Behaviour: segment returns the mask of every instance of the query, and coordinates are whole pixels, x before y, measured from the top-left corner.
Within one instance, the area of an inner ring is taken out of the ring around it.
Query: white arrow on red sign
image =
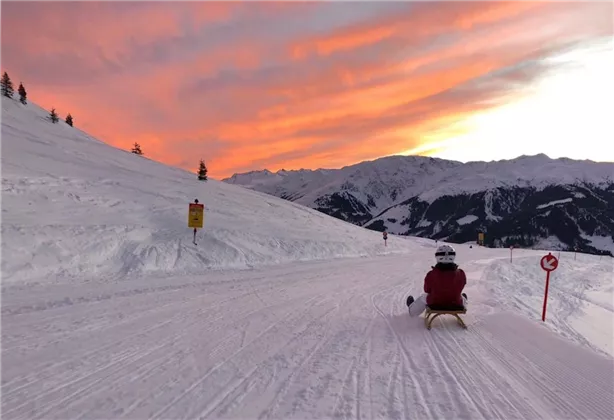
[[[558,261],[556,257],[550,254],[549,254],[541,258],[540,264],[543,270],[548,271],[554,271],[558,266]]]

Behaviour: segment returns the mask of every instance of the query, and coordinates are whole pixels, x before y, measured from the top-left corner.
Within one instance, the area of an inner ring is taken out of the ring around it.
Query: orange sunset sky
[[[23,81],[30,100],[48,109],[54,106],[62,118],[70,111],[77,127],[112,145],[126,149],[138,141],[148,157],[195,172],[201,157],[208,163],[210,177],[219,179],[240,172],[263,169],[335,168],[392,154],[421,154],[464,161],[506,159],[525,154],[545,153],[551,156],[614,162],[614,130],[611,118],[614,107],[613,2],[459,2],[251,2],[1,2],[1,63],[16,85]]]

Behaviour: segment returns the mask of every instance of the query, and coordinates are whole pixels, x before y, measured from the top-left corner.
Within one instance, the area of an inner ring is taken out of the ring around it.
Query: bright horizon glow
[[[585,159],[604,162],[614,162],[614,126],[612,114],[614,107],[614,43],[610,37],[601,45],[576,50],[550,58],[551,62],[562,63],[564,67],[536,82],[533,91],[515,102],[470,116],[463,123],[464,134],[447,137],[445,132],[438,138],[427,140],[423,146],[407,151],[402,154],[420,154],[463,162],[503,160],[525,155],[545,154],[552,158],[568,157],[580,160]]]

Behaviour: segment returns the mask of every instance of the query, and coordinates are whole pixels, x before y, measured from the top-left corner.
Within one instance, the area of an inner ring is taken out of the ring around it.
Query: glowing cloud
[[[560,153],[572,157],[614,160],[614,153],[569,146],[593,139],[597,143],[614,137],[608,117],[600,110],[612,107],[608,72],[598,71],[607,61],[613,29],[611,2],[511,2],[280,2],[79,2],[7,2],[2,7],[2,66],[13,79],[24,82],[31,99],[45,107],[74,115],[76,125],[109,143],[126,149],[138,140],[147,156],[194,171],[201,156],[209,165],[211,177],[219,178],[243,171],[266,168],[334,167],[403,152],[431,154],[461,160],[510,158],[524,153],[543,152],[554,155],[552,145],[566,142]],[[513,131],[526,139],[526,143],[509,140]],[[582,98],[582,106],[562,106],[566,102],[578,104],[572,93]],[[585,67],[583,71],[570,69],[573,65]],[[570,129],[570,121],[580,121]]]

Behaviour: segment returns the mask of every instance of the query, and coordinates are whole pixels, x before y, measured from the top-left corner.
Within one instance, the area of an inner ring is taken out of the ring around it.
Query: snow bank
[[[612,281],[614,277],[614,258],[579,254],[564,252],[553,252],[559,259],[559,267],[551,273],[545,326],[563,337],[607,355],[614,356],[614,288]],[[493,312],[508,309],[532,319],[541,321],[546,275],[538,264],[542,254],[527,257],[515,251],[512,263],[507,260],[495,260],[485,271],[484,277],[488,280],[482,284],[490,298],[482,297],[483,301],[489,302]]]
[[[128,274],[179,274],[202,273],[204,269],[234,267],[238,268],[292,261],[406,252],[418,246],[414,241],[390,236],[386,249],[379,234],[333,218],[311,209],[258,192],[212,180],[199,182],[195,175],[110,146],[63,122],[54,125],[46,119],[48,112],[31,103],[26,106],[2,97],[2,273],[4,282],[55,276],[124,276]],[[205,205],[205,228],[197,234],[198,247],[192,244],[192,231],[187,226],[187,204],[197,198]]]

